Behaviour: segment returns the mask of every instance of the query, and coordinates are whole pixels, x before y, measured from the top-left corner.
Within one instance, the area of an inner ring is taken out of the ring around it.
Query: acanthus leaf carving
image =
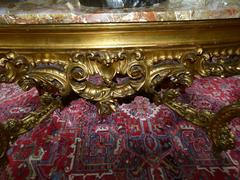
[[[200,111],[186,104],[182,103],[177,100],[178,90],[183,87],[190,86],[195,76],[227,76],[240,74],[240,56],[237,48],[227,50],[215,49],[188,51],[177,54],[165,56],[161,56],[161,52],[155,49],[146,51],[141,49],[99,50],[86,51],[82,50],[71,55],[71,53],[67,54],[70,60],[61,60],[61,55],[56,59],[39,59],[35,61],[27,55],[22,55],[12,52],[2,55],[0,59],[0,82],[16,82],[25,89],[35,86],[44,92],[46,91],[54,95],[67,96],[73,91],[84,98],[98,102],[99,112],[103,114],[108,114],[116,110],[118,98],[124,98],[134,94],[138,91],[143,90],[148,93],[152,94],[157,103],[164,104],[193,123],[206,129],[216,148],[224,150],[232,147],[234,140],[227,126],[233,114],[235,117],[239,112],[239,104],[230,106],[221,111],[227,114],[226,119],[219,115],[209,111]],[[92,83],[89,79],[93,75],[98,75],[102,78],[103,82],[99,84]],[[225,138],[223,144],[216,136]],[[120,84],[117,79],[120,77],[124,79]],[[218,128],[217,132],[212,131],[211,128]],[[162,87],[165,83],[168,87]]]

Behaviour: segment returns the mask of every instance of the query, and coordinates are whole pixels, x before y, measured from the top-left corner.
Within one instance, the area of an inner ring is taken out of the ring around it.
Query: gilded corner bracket
[[[215,113],[205,110],[198,110],[177,100],[178,92],[191,84],[195,76],[220,76],[222,77],[240,74],[240,48],[234,46],[231,48],[211,48],[171,49],[149,48],[126,48],[68,51],[64,53],[53,52],[49,53],[36,53],[12,52],[4,53],[0,55],[0,82],[11,83],[15,82],[25,90],[36,86],[41,94],[49,93],[47,97],[53,97],[58,96],[63,98],[69,95],[73,92],[86,99],[97,102],[100,114],[108,114],[116,110],[118,103],[118,99],[127,97],[141,91],[152,95],[156,103],[165,104],[187,120],[206,129],[215,149],[219,151],[226,150],[233,147],[234,139],[227,126],[233,117],[239,116],[240,112],[239,102],[225,107],[217,113]],[[21,134],[26,132],[31,128],[38,124],[55,109],[60,106],[60,102],[50,98],[49,105],[43,103],[43,108],[37,113],[33,113],[21,121],[10,121],[5,124],[0,124],[1,132],[1,138],[5,144],[1,146],[0,153],[1,157],[3,157],[9,144]],[[13,128],[16,133],[11,134]]]

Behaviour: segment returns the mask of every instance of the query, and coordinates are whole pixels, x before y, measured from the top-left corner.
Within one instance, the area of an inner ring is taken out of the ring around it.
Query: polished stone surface
[[[154,5],[158,3],[161,3],[166,0],[79,0],[81,4],[86,6],[93,7],[98,7],[111,8],[115,9],[124,8],[129,8],[144,7],[148,7]]]
[[[165,2],[157,4],[151,7],[139,8],[117,9],[113,9],[91,8],[80,5],[79,0],[47,0],[43,1],[31,0],[4,0],[0,2],[0,24],[38,24],[71,23],[92,23],[125,22],[142,22],[165,21],[197,20],[212,19],[221,19],[240,18],[240,0],[168,0]]]

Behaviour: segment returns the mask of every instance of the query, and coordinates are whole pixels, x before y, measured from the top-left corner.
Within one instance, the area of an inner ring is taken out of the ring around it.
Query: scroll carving
[[[227,76],[240,74],[240,60],[239,49],[221,50],[211,50],[205,52],[201,49],[180,54],[179,58],[171,56],[164,56],[161,60],[153,61],[153,57],[159,57],[157,50],[150,51],[151,57],[145,54],[143,50],[139,49],[126,50],[122,49],[120,50],[82,51],[68,54],[69,60],[65,61],[48,59],[36,61],[23,55],[19,55],[13,52],[3,54],[0,58],[0,66],[1,68],[0,81],[9,83],[16,82],[24,89],[28,89],[35,86],[42,91],[60,95],[64,97],[68,95],[73,91],[83,97],[100,103],[109,102],[106,104],[115,104],[117,98],[123,98],[133,94],[139,90],[143,90],[149,93],[157,94],[156,87],[161,85],[165,79],[172,84],[175,89],[191,85],[195,75],[208,76]],[[95,84],[89,81],[89,76],[99,75],[103,80],[101,84]],[[121,83],[117,82],[118,77],[126,79]],[[111,113],[109,111],[104,113]]]
[[[157,49],[123,49],[93,50],[82,50],[78,52],[67,52],[62,60],[63,55],[54,54],[54,58],[35,59],[36,55],[19,55],[14,52],[0,55],[0,82],[4,82],[8,83],[17,82],[22,88],[26,90],[34,86],[38,88],[41,93],[47,92],[54,96],[59,96],[66,97],[72,92],[76,93],[81,97],[97,102],[100,114],[108,114],[116,110],[118,98],[124,98],[134,94],[141,90],[152,95],[156,103],[166,105],[189,121],[205,129],[212,141],[216,151],[222,151],[233,147],[234,143],[234,139],[227,126],[233,117],[239,116],[239,102],[224,108],[219,112],[215,113],[205,110],[200,111],[183,103],[178,100],[179,91],[184,90],[185,87],[190,86],[195,76],[219,76],[223,77],[240,74],[240,52],[239,48],[225,49],[210,49],[204,50],[200,48],[194,51],[190,50],[181,51],[177,52],[173,50],[166,50],[166,56],[162,55],[161,51]],[[9,131],[19,126],[23,128],[23,130],[17,129],[15,137],[27,131],[28,127],[20,126],[14,121],[10,121],[5,125],[0,124],[2,142],[5,143],[0,150],[1,158],[6,150],[9,139]],[[32,115],[23,121],[30,127],[39,123],[41,118]],[[102,80],[101,84],[96,84],[90,81],[89,78],[96,75],[100,76]],[[119,82],[118,79],[124,79]],[[53,109],[53,107],[48,108]]]
[[[115,110],[116,102],[116,98],[122,98],[133,94],[139,90],[143,85],[145,81],[147,68],[143,60],[144,58],[141,50],[132,50],[134,51],[106,52],[93,52],[75,53],[67,69],[67,81],[70,83],[71,89],[82,97],[99,102],[99,109],[101,114],[109,113]],[[103,79],[103,83],[99,85],[95,85],[87,80],[89,76],[97,75],[96,74],[100,75]],[[129,79],[125,83],[119,84],[115,81],[115,77],[119,75]]]
[[[35,62],[31,59],[25,56],[19,55],[14,52],[10,52],[0,57],[0,65],[2,72],[0,75],[0,82],[4,82],[9,83],[16,82],[21,87],[25,90],[27,90],[33,87],[38,87],[39,89],[43,89],[43,91],[54,93],[58,93],[63,96],[67,95],[71,91],[69,84],[66,80],[66,76],[64,66],[55,61],[51,62],[50,60],[46,61],[43,60]]]

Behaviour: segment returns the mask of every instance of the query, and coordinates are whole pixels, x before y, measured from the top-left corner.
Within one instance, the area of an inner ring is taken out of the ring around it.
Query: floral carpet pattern
[[[5,169],[1,169],[0,179],[14,179],[19,180],[23,179],[82,180],[102,179],[106,180],[119,179],[153,180],[174,179],[219,179],[239,179],[240,175],[240,118],[234,119],[231,124],[232,132],[236,135],[237,143],[235,149],[222,153],[220,157],[215,157],[211,149],[211,144],[204,131],[181,118],[167,107],[163,105],[157,106],[144,97],[138,96],[130,103],[121,105],[114,114],[104,117],[98,115],[95,105],[83,99],[74,100],[66,108],[56,110],[46,121],[33,129],[28,133],[22,136],[12,145],[7,154],[9,163]],[[229,78],[218,78],[214,77],[197,79],[190,88],[188,88],[182,98],[197,107],[216,111],[223,106],[240,99],[240,76]],[[39,97],[36,89],[24,92],[14,84],[0,84],[0,121],[3,122],[10,118],[21,118],[39,107]]]

